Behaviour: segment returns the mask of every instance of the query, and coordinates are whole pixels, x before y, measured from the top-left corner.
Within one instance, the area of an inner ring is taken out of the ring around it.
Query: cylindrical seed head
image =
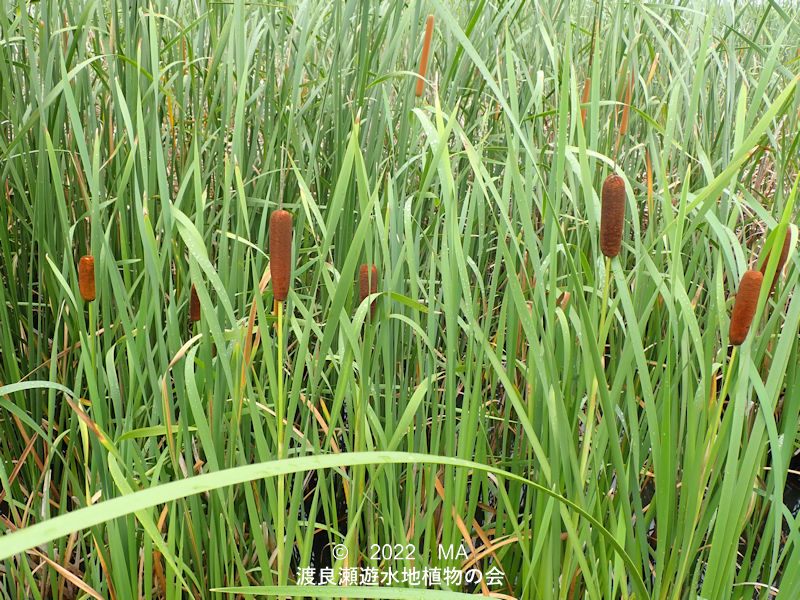
[[[279,301],[285,301],[287,297],[291,278],[292,227],[292,218],[290,213],[279,208],[270,215],[270,266],[274,298]]]
[[[625,99],[619,133],[620,137],[625,135],[627,131],[628,122],[632,92],[634,78],[633,80],[633,73],[630,80],[626,83]]]
[[[366,263],[360,266],[359,275],[359,305],[368,295],[377,293],[378,289],[378,274],[376,266],[372,265],[370,269]],[[370,307],[370,318],[374,318],[374,313],[376,300],[373,300]]]
[[[583,90],[582,99],[582,105],[588,103],[591,89],[591,78],[587,77],[585,81]],[[581,115],[582,125],[585,127],[586,112],[587,110],[585,107],[581,109]]]
[[[201,310],[199,298],[195,289],[195,285],[192,285],[191,289],[190,300],[190,318],[192,322],[196,322],[200,320],[201,316]]]
[[[750,328],[756,309],[763,279],[763,275],[760,271],[748,270],[742,276],[732,312],[729,333],[730,344],[739,345],[743,343]]]
[[[94,258],[90,255],[85,255],[79,260],[78,269],[79,287],[80,293],[84,301],[93,301],[96,297],[94,269]]]
[[[607,257],[612,258],[618,255],[621,248],[625,211],[625,187],[623,178],[615,174],[610,174],[606,179],[602,187],[601,209],[600,246],[603,254]]]
[[[422,95],[424,87],[424,79],[426,74],[429,52],[433,29],[434,18],[432,14],[427,17],[425,34],[422,51],[418,74],[419,76],[417,80],[415,93],[418,97]]]

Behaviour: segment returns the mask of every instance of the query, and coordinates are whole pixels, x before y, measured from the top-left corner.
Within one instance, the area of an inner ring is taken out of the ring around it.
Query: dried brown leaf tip
[[[359,305],[368,295],[377,293],[378,289],[378,272],[375,265],[371,265],[371,269],[367,264],[362,264],[359,271]],[[376,300],[373,300],[370,307],[370,318],[374,318],[374,313]]]
[[[271,277],[273,285],[273,294],[276,301],[285,301],[288,295],[291,277],[292,227],[292,218],[290,213],[279,208],[273,212],[270,218],[269,239]]]
[[[200,320],[201,316],[201,310],[199,298],[194,285],[193,284],[191,288],[190,301],[190,319],[192,322],[196,322]]]
[[[434,18],[432,14],[427,17],[425,34],[420,62],[418,73],[419,76],[416,85],[416,96],[421,96],[423,92],[425,83],[424,79],[426,75],[431,40],[432,38]]]
[[[784,239],[780,256],[779,257],[774,276],[773,276],[770,288],[770,294],[772,293],[789,255],[791,242],[791,230],[787,228]],[[760,271],[766,278],[766,273],[771,253],[771,250],[767,252],[760,270]]]
[[[89,302],[95,300],[96,294],[94,268],[94,258],[90,255],[85,255],[79,260],[78,267],[79,290],[83,300]]]
[[[761,271],[747,270],[742,277],[736,297],[731,317],[729,335],[730,343],[734,345],[741,345],[744,341],[750,328],[756,309],[763,278]]]
[[[607,257],[612,258],[618,255],[621,248],[625,211],[625,186],[623,178],[615,174],[610,174],[606,179],[603,185],[601,200],[601,214],[600,245],[602,253]]]

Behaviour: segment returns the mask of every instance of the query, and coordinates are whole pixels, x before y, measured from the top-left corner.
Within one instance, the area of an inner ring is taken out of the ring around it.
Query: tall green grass
[[[0,598],[212,598],[239,593],[317,597],[408,597],[384,588],[289,588],[312,559],[329,561],[332,543],[348,547],[347,566],[412,567],[370,558],[374,544],[413,544],[415,566],[465,567],[461,559],[439,560],[437,547],[463,544],[484,573],[496,566],[506,574],[502,586],[475,588],[517,598],[798,598],[799,526],[782,499],[798,444],[800,301],[796,250],[772,295],[763,287],[749,335],[735,353],[728,342],[730,312],[740,276],[772,247],[766,280],[774,274],[785,233],[796,236],[800,100],[797,4],[503,2],[368,2],[357,0],[278,3],[85,0],[2,4],[0,16],[0,162],[4,196],[0,248]],[[293,277],[279,336],[269,277],[269,215],[280,206],[293,214]],[[607,262],[599,245],[601,185],[611,172],[624,178],[628,206],[621,253]],[[94,255],[97,300],[87,304],[78,291],[77,259]],[[435,21],[423,95],[414,94],[427,14]],[[375,265],[380,275],[374,318],[371,294],[359,304],[359,265]],[[453,599],[462,589],[439,587],[424,596]],[[188,319],[193,285],[203,317]]]

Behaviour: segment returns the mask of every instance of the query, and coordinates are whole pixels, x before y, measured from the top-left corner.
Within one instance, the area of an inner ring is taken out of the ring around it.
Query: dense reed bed
[[[797,455],[800,414],[800,301],[796,247],[773,259],[773,294],[747,292],[742,272],[768,276],[758,258],[783,247],[774,234],[797,224],[799,23],[792,3],[489,2],[324,0],[298,3],[54,1],[0,9],[0,194],[0,599],[56,598],[399,597],[404,593],[446,600],[456,592],[508,598],[738,599],[800,597]],[[475,566],[483,581],[344,583],[341,573],[437,568],[464,574]],[[92,292],[78,256],[89,250],[96,259]],[[366,314],[360,303],[379,291],[379,309]],[[319,587],[320,580],[321,567],[334,569],[335,583]],[[738,318],[745,297],[749,331]]]

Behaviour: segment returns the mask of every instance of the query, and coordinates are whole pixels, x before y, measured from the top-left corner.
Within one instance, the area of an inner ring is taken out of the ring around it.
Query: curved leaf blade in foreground
[[[487,465],[461,459],[416,453],[367,451],[304,457],[269,461],[232,468],[158,485],[74,511],[16,531],[0,537],[0,560],[4,560],[16,554],[66,535],[107,521],[188,496],[257,479],[313,470],[358,465],[415,463],[449,465],[484,471],[526,484],[556,499],[577,512],[599,530],[622,559],[632,580],[632,584],[640,598],[649,598],[644,583],[633,562],[612,534],[597,519],[573,502],[551,490],[527,479]],[[110,455],[108,460],[112,471],[118,468],[114,457]]]

